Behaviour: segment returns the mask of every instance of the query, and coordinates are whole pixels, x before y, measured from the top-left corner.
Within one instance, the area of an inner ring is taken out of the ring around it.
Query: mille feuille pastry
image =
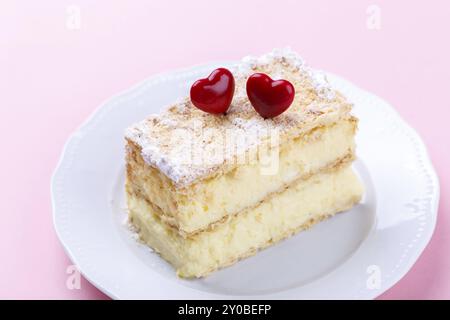
[[[337,213],[348,209],[360,201],[363,191],[362,185],[350,166],[356,155],[354,138],[358,120],[350,113],[352,106],[342,94],[331,88],[323,74],[310,69],[296,53],[289,50],[276,50],[258,58],[246,57],[233,70],[235,81],[234,98],[226,114],[214,115],[201,111],[187,98],[169,107],[159,115],[154,115],[128,128],[126,133],[127,149],[127,170],[126,191],[130,222],[136,227],[141,239],[175,267],[180,277],[200,277],[255,253],[260,249],[268,246]],[[246,93],[246,80],[255,72],[265,73],[275,79],[286,79],[295,87],[295,97],[291,106],[283,114],[267,120],[255,111]]]

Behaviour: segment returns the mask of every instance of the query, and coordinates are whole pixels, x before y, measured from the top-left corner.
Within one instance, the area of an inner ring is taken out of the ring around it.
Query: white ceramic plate
[[[183,299],[318,299],[371,299],[385,291],[403,277],[416,261],[430,239],[435,227],[439,194],[439,183],[421,139],[386,102],[338,77],[329,74],[331,83],[355,103],[354,113],[360,118],[360,128],[357,138],[359,159],[354,166],[366,186],[366,192],[363,202],[345,214],[341,214],[232,266],[199,280],[182,280],[177,278],[171,267],[156,254],[136,241],[124,224],[126,214],[124,198],[124,128],[158,110],[187,93],[193,81],[208,74],[215,67],[229,63],[216,63],[153,77],[104,103],[92,117],[73,134],[67,143],[52,181],[52,193],[54,222],[57,233],[69,256],[86,278],[110,297],[122,299],[138,298]]]

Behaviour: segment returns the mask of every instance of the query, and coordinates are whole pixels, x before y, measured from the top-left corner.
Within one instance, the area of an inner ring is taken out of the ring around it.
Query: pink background
[[[80,290],[69,290],[66,286],[66,269],[70,263],[53,230],[50,194],[50,179],[67,138],[96,107],[110,96],[155,73],[219,59],[236,59],[250,53],[262,53],[276,47],[290,46],[301,53],[311,65],[336,73],[377,94],[392,103],[406,120],[421,134],[427,145],[441,182],[441,199],[437,228],[431,242],[411,271],[381,299],[450,298],[450,199],[447,195],[450,185],[449,117],[450,49],[448,38],[450,27],[450,5],[448,1],[355,1],[260,1],[167,1],[106,1],[62,0],[57,1],[2,1],[0,5],[0,138],[2,149],[0,172],[1,182],[0,223],[0,298],[24,298],[105,299],[104,295],[83,279]],[[77,5],[81,10],[81,30],[72,30],[66,26],[68,4]],[[367,27],[367,7],[375,3],[381,10],[381,30],[372,30]]]

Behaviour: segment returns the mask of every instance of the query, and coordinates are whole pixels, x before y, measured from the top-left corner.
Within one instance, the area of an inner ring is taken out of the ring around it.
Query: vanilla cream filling
[[[363,192],[362,185],[350,167],[346,167],[330,172],[317,174],[305,180],[301,180],[279,194],[273,195],[257,206],[231,218],[211,229],[186,238],[182,236],[172,228],[161,222],[159,209],[133,194],[128,194],[129,220],[138,228],[141,239],[160,254],[176,268],[178,276],[185,277],[199,277],[224,266],[232,264],[239,259],[253,254],[259,249],[276,242],[298,231],[309,227],[314,223],[324,218],[349,208],[359,201]]]

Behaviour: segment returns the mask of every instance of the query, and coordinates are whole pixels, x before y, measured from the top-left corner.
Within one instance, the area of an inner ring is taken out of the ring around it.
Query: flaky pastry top
[[[246,154],[252,152],[263,144],[267,144],[269,149],[277,147],[288,139],[298,137],[316,127],[330,124],[345,118],[349,118],[352,106],[344,96],[331,87],[324,73],[310,69],[297,53],[289,49],[273,51],[258,57],[246,57],[232,67],[236,85],[233,101],[226,115],[214,115],[206,113],[196,108],[187,97],[169,106],[159,114],[154,114],[128,128],[125,134],[126,139],[137,145],[145,162],[165,174],[177,188],[185,188],[204,179],[232,170]],[[294,85],[296,91],[294,101],[287,111],[273,119],[264,119],[254,110],[246,95],[246,80],[254,72],[262,72],[267,74],[273,79],[287,79]]]

